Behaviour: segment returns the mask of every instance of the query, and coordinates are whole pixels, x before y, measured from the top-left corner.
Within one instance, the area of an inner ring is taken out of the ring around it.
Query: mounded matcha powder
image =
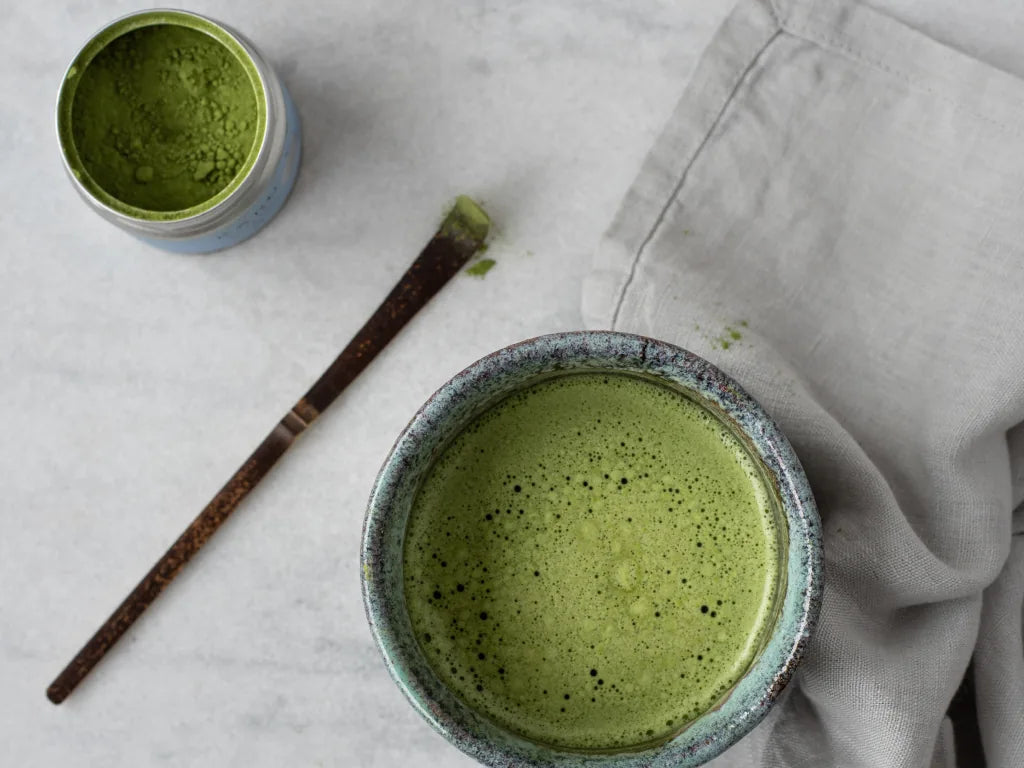
[[[242,167],[253,148],[259,115],[255,91],[246,71],[230,50],[211,36],[184,26],[157,24],[136,29],[118,37],[97,54],[82,73],[72,104],[71,134],[85,170],[99,187],[121,202],[141,209],[164,212],[186,209],[206,201],[227,186]]]

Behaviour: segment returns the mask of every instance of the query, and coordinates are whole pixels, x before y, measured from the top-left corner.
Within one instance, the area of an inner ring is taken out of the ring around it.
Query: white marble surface
[[[297,187],[283,213],[258,237],[224,254],[186,258],[148,249],[101,220],[79,202],[62,172],[52,126],[53,99],[65,65],[94,29],[137,6],[124,2],[35,0],[4,8],[6,66],[0,69],[0,243],[0,392],[7,437],[0,445],[4,529],[0,542],[0,737],[8,766],[471,766],[471,762],[427,728],[388,678],[365,623],[358,586],[358,542],[365,498],[392,440],[422,400],[458,369],[491,350],[531,335],[579,327],[578,293],[593,247],[730,2],[726,0],[481,0],[294,2],[277,4],[222,0],[188,4],[243,30],[280,69],[304,117],[305,158]],[[367,317],[432,233],[448,200],[461,191],[483,200],[496,221],[495,268],[484,280],[461,275],[435,300],[326,414],[87,682],[59,709],[43,698],[49,681]],[[1020,75],[1024,14],[1015,0],[870,0],[943,40]]]
[[[165,254],[137,243],[86,209],[63,176],[52,125],[53,100],[65,66],[93,30],[136,5],[124,2],[37,0],[4,8],[6,66],[0,70],[0,243],[0,385],[6,438],[0,446],[4,499],[0,567],[0,763],[13,766],[467,766],[472,763],[430,730],[391,683],[367,629],[359,592],[358,543],[364,506],[374,475],[398,431],[425,397],[458,369],[493,349],[535,334],[579,327],[578,288],[592,249],[728,4],[719,0],[416,2],[412,0],[266,3],[221,0],[188,4],[241,29],[277,64],[304,117],[305,156],[299,181],[287,207],[260,236],[226,253],[197,258]],[[460,274],[339,400],[83,686],[59,709],[46,702],[43,690],[57,672],[361,324],[432,233],[448,200],[461,191],[483,200],[497,224],[490,255],[499,263],[483,280]]]

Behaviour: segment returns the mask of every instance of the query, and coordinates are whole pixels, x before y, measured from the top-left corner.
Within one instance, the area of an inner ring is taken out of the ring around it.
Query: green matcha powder
[[[211,36],[186,27],[160,23],[128,32],[105,47],[85,68],[75,94],[72,110],[72,137],[86,172],[99,187],[124,204],[145,210],[163,212],[183,210],[201,204],[225,188],[244,165],[253,148],[259,115],[255,90],[243,66],[227,48]]]

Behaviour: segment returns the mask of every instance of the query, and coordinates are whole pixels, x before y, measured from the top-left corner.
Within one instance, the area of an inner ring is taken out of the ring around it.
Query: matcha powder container
[[[106,219],[152,245],[175,252],[202,253],[229,247],[255,234],[284,204],[298,172],[301,146],[298,114],[285,88],[251,43],[227,26],[194,13],[172,10],[149,10],[125,16],[104,27],[85,46],[69,66],[58,95],[56,123],[65,167],[82,198]]]

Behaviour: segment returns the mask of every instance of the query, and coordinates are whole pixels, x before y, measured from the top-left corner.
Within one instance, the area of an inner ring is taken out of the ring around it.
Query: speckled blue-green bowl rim
[[[790,679],[805,650],[818,615],[822,586],[821,525],[805,472],[788,440],[759,404],[732,379],[701,357],[677,346],[642,336],[606,331],[579,331],[552,334],[523,341],[488,355],[459,373],[429,398],[400,435],[375,480],[364,524],[361,553],[362,589],[368,620],[392,678],[427,722],[461,751],[493,768],[523,767],[686,768],[711,760],[751,730],[765,716]],[[408,513],[421,478],[451,439],[475,416],[508,394],[543,377],[579,370],[602,370],[655,377],[695,397],[728,424],[760,461],[775,491],[788,527],[788,555],[784,570],[785,585],[775,627],[751,668],[721,702],[668,741],[626,752],[596,754],[555,750],[512,734],[467,707],[433,673],[414,637],[405,608],[401,557]]]

